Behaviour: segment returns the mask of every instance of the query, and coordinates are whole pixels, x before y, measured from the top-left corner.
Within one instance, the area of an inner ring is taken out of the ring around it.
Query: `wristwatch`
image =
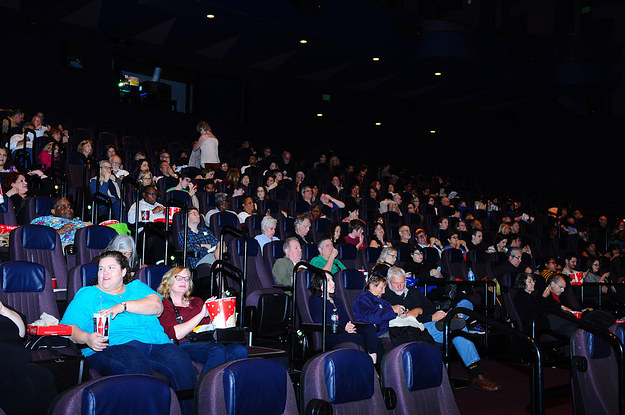
[[[127,304],[124,300],[124,302],[119,303],[122,304],[124,308],[123,311],[124,312],[128,311],[127,310]]]

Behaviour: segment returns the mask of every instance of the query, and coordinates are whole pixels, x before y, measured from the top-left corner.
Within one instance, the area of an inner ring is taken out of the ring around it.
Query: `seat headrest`
[[[110,241],[117,236],[117,232],[112,228],[105,226],[98,226],[91,226],[84,228],[86,233],[86,244],[87,248],[92,249],[102,250],[107,247]]]
[[[287,396],[287,383],[286,372],[283,366],[270,360],[257,358],[258,359],[246,359],[234,361],[225,368],[222,376],[225,406],[227,415],[281,414],[285,411]]]
[[[22,247],[29,249],[54,250],[56,245],[57,235],[56,230],[50,227],[41,225],[30,225],[28,226],[24,226],[22,230]]]
[[[98,270],[98,264],[95,262],[90,262],[92,263],[83,264],[80,269],[80,279],[83,287],[89,285],[97,278]]]
[[[420,342],[407,344],[403,349],[401,357],[408,390],[413,391],[427,389],[440,386],[442,379],[442,356],[440,350],[432,345]]]
[[[50,214],[51,212],[53,199],[49,197],[36,197],[35,200],[35,213],[39,216],[46,216]]]
[[[324,377],[330,403],[337,404],[360,401],[371,398],[374,392],[374,380],[375,376],[373,363],[369,355],[358,350],[352,349],[339,349],[327,354],[324,359]]]
[[[340,244],[338,247],[339,255],[340,259],[356,260],[357,256],[358,251],[355,245],[344,243],[345,244]]]
[[[113,415],[125,413],[162,414],[170,414],[170,401],[171,397],[168,385],[162,381],[146,375],[127,375],[123,376],[106,377],[86,387],[82,392],[81,415]]]
[[[45,273],[45,267],[40,264],[22,261],[13,261],[1,265],[2,285],[2,291],[7,292],[42,292],[45,287],[46,278]]]
[[[247,256],[258,256],[259,250],[259,246],[256,240],[252,238],[248,238],[247,241],[248,242],[247,249]],[[239,256],[243,256],[245,253],[245,241],[240,238],[236,238],[236,251]]]
[[[347,269],[342,271],[341,272],[343,281],[343,285],[345,289],[352,290],[358,290],[362,291],[364,288],[365,282],[363,273],[357,270],[353,269]]]
[[[146,284],[152,288],[152,289],[156,290],[160,284],[165,273],[169,271],[171,267],[164,265],[153,265],[144,268],[146,275]]]
[[[588,347],[588,351],[590,359],[599,359],[608,358],[611,354],[612,349],[609,343],[595,335],[589,332],[585,332],[585,336]]]
[[[268,247],[272,250],[270,251],[273,258],[278,259],[284,257],[283,242],[284,241],[273,241],[271,242],[266,244],[265,247]]]
[[[613,328],[613,332],[625,345],[625,324],[621,323],[622,324],[616,324]]]

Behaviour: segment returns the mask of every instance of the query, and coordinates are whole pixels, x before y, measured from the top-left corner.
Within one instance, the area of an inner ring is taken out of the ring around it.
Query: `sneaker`
[[[468,328],[468,332],[474,334],[485,334],[486,330],[484,328],[480,323],[476,323]]]
[[[453,318],[450,323],[450,329],[451,331],[463,329],[466,325],[466,321],[462,318]],[[435,323],[435,327],[440,331],[444,331],[444,323],[441,319]]]

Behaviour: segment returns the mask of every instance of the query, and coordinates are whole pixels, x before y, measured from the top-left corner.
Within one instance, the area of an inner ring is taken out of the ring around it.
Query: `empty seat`
[[[446,369],[443,364],[440,349],[433,345],[423,342],[411,342],[399,346],[387,352],[382,362],[382,385],[393,389],[397,397],[397,405],[395,409],[395,415],[405,415],[419,413],[437,415],[435,414],[446,415],[460,414],[448,377]]]
[[[67,301],[70,303],[73,298],[80,288],[91,285],[97,279],[98,269],[98,264],[95,262],[91,262],[77,265],[70,269],[68,276]]]
[[[353,349],[337,349],[315,356],[306,363],[302,369],[300,389],[301,393],[301,413],[305,413],[305,409],[311,400],[316,399],[328,402],[332,405],[334,414],[387,414],[391,413],[386,407],[382,394],[380,385],[370,356],[364,352]]]
[[[441,255],[441,265],[442,271],[453,279],[468,280],[468,268],[463,254],[461,250],[453,248],[449,248],[444,250]]]
[[[67,391],[58,397],[52,405],[48,413],[52,415],[94,414],[121,414],[125,413],[162,414],[177,415],[181,413],[180,406],[175,393],[165,382],[149,375],[117,375],[102,377],[85,382]]]
[[[0,301],[4,304],[8,305],[24,315],[26,320],[25,323],[28,324],[38,319],[44,312],[59,319],[60,317],[55,297],[53,292],[51,283],[45,269],[42,265],[30,262],[18,261],[10,261],[0,265]]]
[[[225,363],[203,375],[196,386],[195,398],[196,414],[200,415],[253,414],[298,415],[297,404],[292,382],[284,366],[274,361],[267,359],[253,358],[233,361]]]
[[[56,278],[56,288],[64,290],[57,293],[57,298],[62,300],[66,299],[67,279],[68,273],[66,260],[64,256],[60,238],[55,229],[46,226],[38,225],[25,225],[17,228],[11,232],[9,240],[9,256],[11,261],[26,261],[41,264],[46,268],[47,274],[50,278]]]
[[[75,255],[67,255],[68,269],[72,268],[78,264],[84,264],[89,262],[103,251],[110,242],[113,239],[119,234],[111,227],[99,225],[94,225],[75,230],[74,246],[76,251]]]
[[[169,271],[171,267],[164,265],[152,265],[145,267],[141,268],[136,272],[135,277],[156,291],[162,280],[164,274]]]

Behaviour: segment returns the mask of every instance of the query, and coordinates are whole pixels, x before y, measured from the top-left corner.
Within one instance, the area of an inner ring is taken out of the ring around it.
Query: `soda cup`
[[[150,210],[141,210],[141,221],[144,222],[148,222],[150,219]]]
[[[94,328],[94,332],[102,336],[107,337],[109,336],[110,316],[111,315],[103,316],[98,313],[93,313]]]

